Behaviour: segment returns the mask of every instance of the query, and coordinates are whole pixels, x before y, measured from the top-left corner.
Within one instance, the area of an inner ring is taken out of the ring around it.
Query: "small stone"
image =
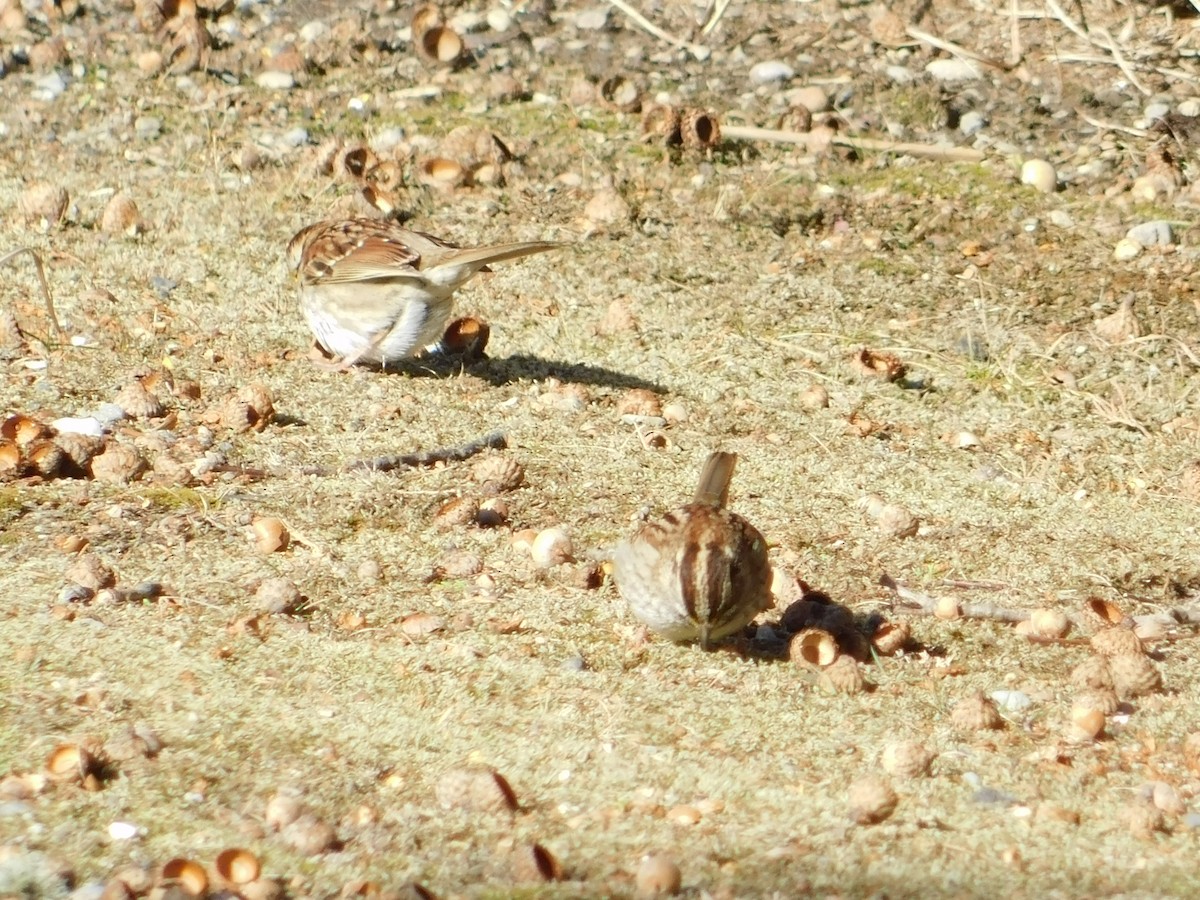
[[[974,135],[981,131],[986,125],[986,119],[981,113],[972,110],[964,113],[960,116],[959,123],[959,129],[962,134],[969,137]]]
[[[291,73],[282,71],[268,70],[258,74],[255,79],[255,83],[260,87],[271,90],[291,90],[295,85],[295,78]]]
[[[280,614],[288,612],[296,608],[301,601],[301,593],[293,582],[289,579],[282,577],[263,579],[255,593],[255,599],[258,610],[268,614]]]
[[[932,61],[925,66],[925,71],[937,81],[948,82],[954,82],[978,80],[982,77],[982,69],[976,64],[966,60],[955,58],[945,58]]]
[[[757,63],[751,67],[748,77],[751,83],[756,86],[786,81],[794,77],[795,71],[790,65],[778,60],[771,60]]]
[[[1024,162],[1021,169],[1020,179],[1022,184],[1030,185],[1042,193],[1053,193],[1057,188],[1057,174],[1053,166],[1048,161],[1037,159],[1032,159]]]
[[[156,138],[161,134],[163,123],[161,118],[153,116],[140,116],[135,119],[134,126],[134,130],[137,137],[143,140],[150,140]]]
[[[638,895],[642,897],[674,896],[681,891],[681,872],[677,864],[668,856],[661,854],[649,854],[640,861],[635,876],[635,882]]]
[[[1126,234],[1126,239],[1136,241],[1144,247],[1171,245],[1175,243],[1175,236],[1170,223],[1164,220],[1154,220],[1131,227]]]
[[[1117,261],[1128,261],[1140,256],[1145,247],[1139,242],[1133,239],[1126,237],[1117,242],[1113,251],[1113,259]]]

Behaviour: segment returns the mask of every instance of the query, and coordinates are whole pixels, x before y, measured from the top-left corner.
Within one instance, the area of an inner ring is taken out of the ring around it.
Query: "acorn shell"
[[[261,864],[257,857],[250,851],[242,848],[230,848],[221,852],[217,857],[215,863],[215,868],[218,874],[227,882],[233,885],[242,885],[257,880],[261,872]]]
[[[555,855],[539,843],[519,845],[513,852],[512,865],[513,876],[515,880],[523,882],[553,882],[562,880],[564,876],[563,867]]]
[[[129,195],[119,192],[111,197],[105,206],[100,219],[100,229],[104,234],[134,236],[142,230],[142,220],[136,203]]]
[[[414,45],[419,56],[427,62],[442,65],[453,66],[465,57],[465,44],[457,32],[447,25],[438,24],[427,28],[419,34],[414,31]]]
[[[93,457],[90,462],[90,471],[93,478],[97,481],[116,484],[127,484],[140,478],[148,468],[147,463],[134,448],[110,439],[105,445],[103,452]]]
[[[421,161],[417,168],[417,175],[418,181],[427,186],[443,190],[453,189],[465,184],[469,178],[468,170],[460,162],[444,157],[430,157]]]
[[[53,430],[47,425],[29,416],[22,414],[15,414],[6,418],[0,426],[0,437],[13,442],[19,447],[23,448],[31,444],[48,438],[53,434]]]
[[[643,114],[642,121],[642,130],[647,140],[656,140],[671,146],[680,144],[682,140],[681,131],[681,116],[679,110],[669,105],[654,105],[647,108]]]
[[[601,84],[599,93],[602,100],[610,107],[626,113],[638,113],[641,109],[641,92],[633,81],[620,74],[616,74],[608,78]]]
[[[48,756],[45,765],[46,772],[54,781],[82,782],[90,775],[94,775],[99,767],[99,761],[90,750],[78,743],[64,743],[55,747]]]
[[[911,630],[907,621],[886,622],[879,626],[871,637],[871,643],[877,653],[883,656],[890,656],[900,651],[907,643],[911,635]]]
[[[898,802],[897,794],[886,781],[876,776],[867,776],[856,781],[850,785],[848,792],[849,815],[852,821],[860,825],[876,824],[888,818],[894,811]]]
[[[1040,608],[1031,612],[1029,620],[1031,633],[1039,637],[1050,638],[1062,638],[1069,632],[1071,624],[1066,614],[1059,609]]]
[[[680,129],[682,144],[687,148],[697,150],[708,150],[720,144],[721,140],[720,124],[716,116],[706,110],[696,109],[688,109],[681,113]]]
[[[819,686],[828,693],[849,695],[860,693],[865,689],[865,683],[860,665],[851,655],[840,655],[822,670],[819,680]]]
[[[789,643],[789,658],[796,664],[811,668],[824,668],[833,663],[838,657],[838,645],[833,635],[824,629],[810,628],[797,633]]]
[[[23,464],[21,449],[14,441],[0,438],[0,479],[20,477]]]
[[[657,897],[674,895],[680,893],[682,877],[679,866],[669,856],[659,853],[647,855],[640,860],[634,878],[637,894],[642,897]]]
[[[525,471],[521,463],[507,455],[493,454],[478,459],[472,467],[472,480],[485,486],[485,491],[490,485],[493,492],[508,492],[516,489],[524,483]]]
[[[115,399],[115,403],[131,418],[138,419],[163,417],[165,409],[160,399],[145,387],[142,381],[138,379],[130,382],[122,388]]]
[[[1108,657],[1114,657],[1122,655],[1132,655],[1139,656],[1144,655],[1144,647],[1141,640],[1132,629],[1119,626],[1115,626],[1098,631],[1091,639],[1091,645],[1096,652]]]
[[[994,701],[980,692],[959,701],[951,711],[951,722],[957,728],[970,731],[998,729],[1003,727],[1003,720]]]
[[[1113,690],[1113,680],[1111,668],[1107,657],[1099,655],[1093,655],[1077,665],[1072,671],[1070,677],[1071,683],[1078,687],[1088,689]]]
[[[1087,708],[1096,709],[1106,716],[1116,713],[1120,705],[1118,697],[1114,689],[1110,688],[1092,688],[1080,691],[1073,700],[1073,708]]]
[[[487,813],[513,813],[518,807],[518,802],[514,791],[505,778],[493,769],[480,767],[476,768],[453,769],[445,773],[439,780],[436,787],[436,797],[439,804],[445,808]]]
[[[203,865],[194,860],[178,857],[163,864],[160,876],[160,885],[178,887],[186,896],[203,897],[207,892],[209,884],[208,876]]]
[[[1112,672],[1115,692],[1122,699],[1131,699],[1159,691],[1162,685],[1161,675],[1153,661],[1144,655],[1122,654],[1109,659]]]
[[[909,779],[927,775],[936,754],[923,743],[915,740],[894,741],[886,745],[880,756],[880,764],[884,771],[897,778]]]

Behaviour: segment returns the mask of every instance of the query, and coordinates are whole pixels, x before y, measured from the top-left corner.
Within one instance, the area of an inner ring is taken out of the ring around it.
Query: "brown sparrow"
[[[747,520],[725,509],[737,454],[716,451],[708,457],[692,502],[642,526],[632,539],[621,544],[614,553],[614,577],[619,590],[637,618],[655,632],[673,641],[698,640],[707,649],[710,641],[738,631],[761,612],[774,606],[770,593],[771,574],[765,538]]]
[[[550,250],[562,245],[554,242],[518,242],[464,250],[432,236],[387,221],[359,218],[321,221],[299,231],[287,245],[288,264],[299,275],[302,310],[319,346],[334,358],[337,367],[345,369],[362,362],[384,366],[414,355],[440,338],[451,311],[451,294],[480,271],[488,271],[488,264]]]

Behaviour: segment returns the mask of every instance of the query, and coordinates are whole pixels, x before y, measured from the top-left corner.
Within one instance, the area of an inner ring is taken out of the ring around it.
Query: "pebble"
[[[138,116],[134,123],[135,134],[140,138],[144,140],[156,138],[161,132],[163,123],[161,118],[153,116]]]
[[[1147,105],[1143,111],[1143,117],[1147,124],[1152,123],[1168,115],[1170,111],[1169,105],[1161,102],[1155,102]]]
[[[298,33],[302,41],[309,43],[313,42],[321,38],[330,33],[330,29],[323,21],[317,20],[313,20],[302,26]]]
[[[34,89],[31,94],[35,99],[43,101],[52,101],[62,94],[67,89],[67,83],[63,75],[56,71],[33,79]]]
[[[93,413],[94,418],[98,420],[103,426],[108,427],[126,418],[126,412],[118,405],[111,402],[107,402],[101,404]]]
[[[97,437],[102,437],[104,433],[104,426],[97,417],[89,416],[87,417],[65,417],[54,420],[51,424],[58,433],[71,433]]]
[[[574,19],[574,26],[580,30],[602,30],[608,25],[609,7],[597,7],[578,13]]]
[[[962,114],[959,121],[959,129],[961,133],[967,136],[971,136],[979,132],[985,127],[986,123],[985,117],[981,113],[972,110]]]
[[[490,29],[496,32],[507,32],[512,26],[512,18],[510,14],[502,8],[494,8],[486,14],[486,21]]]
[[[1190,98],[1181,102],[1177,108],[1178,114],[1188,117],[1195,117],[1200,116],[1200,99],[1196,98]]]
[[[789,92],[787,98],[790,104],[803,106],[813,113],[819,113],[829,109],[829,97],[823,88],[813,85],[808,85]]]
[[[280,141],[285,147],[296,148],[304,146],[309,143],[310,139],[308,130],[299,126],[281,134]]]
[[[895,84],[903,85],[911,83],[915,80],[916,76],[908,67],[897,65],[891,65],[886,68],[885,72],[888,78]]]
[[[758,86],[777,82],[788,81],[794,77],[795,71],[792,67],[779,60],[770,60],[757,63],[750,68],[748,76],[751,84]]]
[[[1011,690],[998,690],[989,694],[1000,710],[1014,712],[1024,710],[1033,704],[1031,698],[1023,692]]]
[[[159,275],[153,275],[150,279],[150,287],[163,299],[167,299],[170,295],[178,286],[178,282],[171,278]]]
[[[1113,255],[1114,260],[1119,261],[1128,261],[1137,257],[1143,252],[1144,248],[1142,244],[1137,241],[1127,237],[1119,240],[1114,248]]]
[[[982,77],[981,69],[975,64],[968,61],[954,58],[944,58],[931,61],[925,68],[926,72],[937,81],[952,82],[977,80]]]
[[[1125,235],[1126,239],[1136,241],[1144,247],[1171,245],[1175,242],[1175,237],[1170,223],[1164,220],[1155,220],[1136,225],[1130,228]]]
[[[1051,224],[1061,228],[1070,228],[1074,227],[1076,223],[1074,218],[1067,210],[1056,209],[1049,213],[1048,218]]]
[[[1043,193],[1052,193],[1057,187],[1057,174],[1053,166],[1045,160],[1031,159],[1023,163],[1020,177],[1021,183],[1032,186]]]
[[[255,83],[260,87],[273,90],[289,90],[295,86],[295,79],[291,73],[271,70],[267,70],[258,74],[255,79]]]

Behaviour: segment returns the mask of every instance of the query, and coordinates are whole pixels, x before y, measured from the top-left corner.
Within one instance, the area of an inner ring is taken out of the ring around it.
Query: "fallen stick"
[[[503,449],[507,447],[506,435],[500,430],[465,444],[351,462],[341,466],[307,466],[298,470],[299,474],[327,477],[354,472],[388,472],[404,468],[415,468],[434,465],[438,463],[464,460],[489,449]],[[295,472],[282,466],[265,469],[234,465],[217,466],[213,471],[226,472],[256,480],[272,477],[284,477]]]
[[[983,152],[972,148],[886,141],[863,138],[852,138],[836,135],[831,138],[826,136],[794,131],[721,124],[721,137],[730,139],[795,144],[815,149],[828,142],[858,150],[896,153],[926,158],[957,162],[980,162],[985,158]]]

